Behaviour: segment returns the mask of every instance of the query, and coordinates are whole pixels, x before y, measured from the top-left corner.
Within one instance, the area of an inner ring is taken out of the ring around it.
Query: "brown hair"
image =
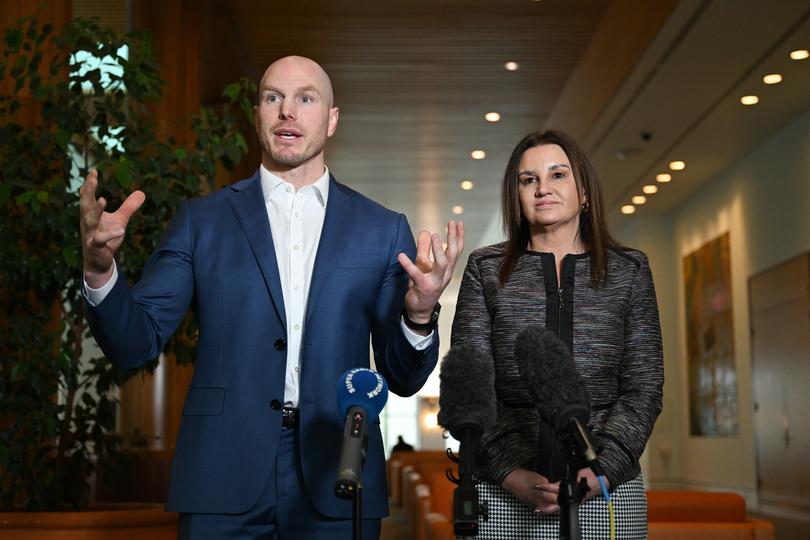
[[[499,280],[502,286],[509,279],[519,258],[526,252],[530,238],[529,223],[522,214],[518,190],[518,178],[520,162],[525,150],[542,145],[553,144],[560,146],[570,161],[581,201],[582,193],[587,195],[588,209],[580,212],[579,234],[584,247],[591,252],[592,261],[591,270],[591,282],[594,287],[598,286],[607,278],[607,252],[609,248],[623,249],[621,245],[610,235],[606,224],[598,175],[594,166],[576,142],[570,137],[562,132],[549,130],[544,132],[534,132],[523,138],[514,149],[507,164],[502,181],[501,201],[503,225],[507,238],[506,254],[499,275]]]

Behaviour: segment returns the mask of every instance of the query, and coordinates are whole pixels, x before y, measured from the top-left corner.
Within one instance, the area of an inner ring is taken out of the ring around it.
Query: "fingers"
[[[107,230],[101,229],[97,229],[91,240],[92,244],[96,247],[100,247],[104,246],[109,242],[115,240],[122,239],[125,233],[125,228],[117,227]]]
[[[556,504],[550,504],[546,505],[538,505],[533,512],[545,515],[555,514],[560,512],[560,507]]]
[[[433,270],[443,274],[447,266],[447,257],[438,234],[432,234],[430,238],[434,261]]]
[[[397,257],[398,261],[402,267],[413,281],[415,281],[422,276],[422,272],[420,268],[410,260],[410,258],[404,253],[399,253]]]
[[[424,273],[428,273],[433,269],[433,265],[430,259],[430,250],[432,242],[432,235],[427,231],[424,230],[419,233],[417,240],[416,266]]]
[[[89,210],[93,205],[94,207],[96,201],[95,196],[98,184],[98,174],[96,169],[91,169],[79,191],[80,195],[80,208],[82,212]]]
[[[145,200],[145,195],[141,190],[137,190],[130,194],[115,213],[119,215],[124,219],[124,223],[127,223],[131,217],[141,206]]]
[[[455,261],[457,257],[463,250],[464,228],[463,222],[460,221],[456,223],[454,220],[449,220],[448,225],[447,248],[446,252],[449,260]]]

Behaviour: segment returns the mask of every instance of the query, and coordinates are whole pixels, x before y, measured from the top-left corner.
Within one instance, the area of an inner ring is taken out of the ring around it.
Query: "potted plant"
[[[155,118],[148,105],[160,97],[162,84],[147,35],[135,33],[122,36],[92,20],[75,19],[56,36],[48,25],[41,25],[33,18],[23,18],[5,31],[0,77],[0,247],[0,512],[0,537],[9,512],[54,512],[87,508],[91,473],[108,465],[122,441],[115,431],[116,407],[115,388],[134,374],[117,369],[92,346],[84,316],[77,190],[90,167],[98,168],[103,179],[102,188],[110,208],[116,208],[134,188],[148,193],[145,205],[129,224],[128,237],[117,258],[119,272],[134,282],[165,226],[182,199],[211,191],[218,168],[232,169],[248,149],[242,132],[252,119],[253,84],[245,79],[226,88],[221,106],[204,108],[191,121],[197,142],[187,147],[156,137]],[[190,359],[194,328],[189,318],[170,345],[181,359]]]

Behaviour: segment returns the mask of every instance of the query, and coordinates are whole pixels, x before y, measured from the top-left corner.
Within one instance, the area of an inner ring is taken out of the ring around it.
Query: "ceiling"
[[[371,0],[339,1],[201,0],[202,38],[202,96],[215,100],[225,84],[243,75],[257,79],[271,61],[288,54],[306,55],[321,63],[331,76],[341,114],[337,133],[327,147],[327,163],[338,179],[386,206],[406,214],[415,232],[424,228],[439,231],[450,217],[465,220],[467,251],[501,239],[498,205],[501,174],[513,147],[527,132],[552,127],[566,130],[581,141],[599,170],[612,224],[675,212],[705,183],[720,174],[810,106],[810,60],[790,61],[789,50],[810,47],[810,4],[805,0]],[[688,164],[631,216],[620,215],[619,210],[675,158]],[[771,71],[783,74],[784,82],[766,87],[760,78]],[[758,94],[761,102],[749,108],[739,104],[740,96]],[[469,156],[472,149],[486,150],[487,158],[476,162]],[[485,112],[500,112],[499,123],[484,121]],[[463,192],[459,185],[462,180],[473,180],[475,189]],[[503,69],[507,60],[520,63],[517,72]],[[465,209],[459,217],[450,211],[457,204]]]

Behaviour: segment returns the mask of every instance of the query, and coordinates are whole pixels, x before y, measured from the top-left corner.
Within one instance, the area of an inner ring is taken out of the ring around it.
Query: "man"
[[[105,199],[96,199],[97,173],[90,172],[81,191],[81,218],[85,277],[91,328],[103,351],[121,366],[136,366],[157,356],[192,304],[199,323],[199,344],[193,379],[184,406],[173,464],[168,510],[181,512],[181,538],[345,538],[351,534],[351,503],[334,496],[336,468],[344,420],[336,406],[337,379],[347,368],[368,365],[368,341],[371,334],[376,366],[394,392],[405,397],[417,392],[434,368],[438,357],[437,303],[463,247],[463,224],[450,221],[445,251],[438,235],[422,231],[414,265],[414,242],[405,216],[389,211],[334,180],[324,163],[325,141],[335,133],[339,115],[328,76],[316,62],[296,56],[279,59],[266,70],[260,84],[255,123],[262,150],[262,165],[255,175],[206,197],[184,202],[145,269],[141,281],[131,289],[117,276],[113,256],[122,243],[128,220],[144,201],[144,193],[134,191],[115,213],[104,213]],[[378,538],[381,518],[387,514],[384,457],[379,425],[370,428],[363,496],[364,538]]]

